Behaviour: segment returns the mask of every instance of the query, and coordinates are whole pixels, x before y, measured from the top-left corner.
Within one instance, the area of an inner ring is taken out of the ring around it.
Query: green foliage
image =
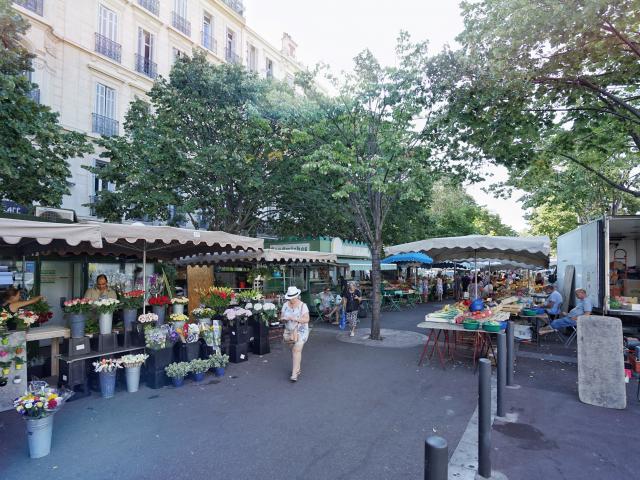
[[[209,357],[209,359],[213,368],[224,368],[228,365],[229,361],[229,356],[225,354],[226,355],[220,355],[222,354],[215,353]]]
[[[206,373],[209,369],[213,367],[212,363],[210,359],[193,359],[189,363],[190,372],[195,373]]]
[[[70,175],[67,159],[93,150],[82,134],[65,132],[58,123],[58,114],[32,100],[29,95],[37,86],[29,81],[25,72],[32,71],[31,60],[35,57],[22,46],[21,41],[28,28],[28,22],[13,10],[8,0],[0,0],[0,197],[28,206],[35,202],[50,206],[60,206],[63,196],[69,193],[69,184],[67,180]]]
[[[555,252],[557,245],[557,237],[577,227],[579,223],[575,213],[553,202],[552,198],[549,203],[543,204],[533,209],[527,218],[530,225],[530,233],[534,235],[546,235],[550,237],[552,244],[552,248]]]
[[[175,362],[177,363],[172,363],[165,367],[165,371],[166,375],[170,378],[183,378],[187,376],[192,370],[192,366],[191,366],[190,362]]]

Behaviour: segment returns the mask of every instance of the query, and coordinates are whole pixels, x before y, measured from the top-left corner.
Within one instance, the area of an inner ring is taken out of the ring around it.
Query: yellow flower
[[[37,402],[36,405],[37,407],[41,408],[43,407],[43,403],[41,402]]]

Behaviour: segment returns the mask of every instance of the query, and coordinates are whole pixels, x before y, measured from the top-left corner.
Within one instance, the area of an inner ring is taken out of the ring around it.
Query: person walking
[[[443,300],[444,287],[443,286],[443,280],[441,274],[438,274],[436,280],[436,293],[438,302],[442,302]]]
[[[290,286],[285,295],[286,302],[283,306],[281,312],[281,319],[285,324],[286,329],[294,340],[291,345],[292,351],[292,372],[290,378],[291,382],[296,382],[301,372],[301,357],[303,348],[309,336],[309,310],[307,306],[300,298],[301,290],[294,286]]]
[[[358,316],[359,306],[362,299],[360,290],[357,289],[355,282],[349,282],[347,290],[343,296],[342,300],[343,304],[343,309],[346,315],[346,319],[350,327],[350,335],[351,337],[355,336],[355,332],[358,322]]]
[[[423,303],[427,303],[428,302],[429,290],[429,282],[427,277],[423,276],[421,279],[420,284],[420,290],[422,298]]]

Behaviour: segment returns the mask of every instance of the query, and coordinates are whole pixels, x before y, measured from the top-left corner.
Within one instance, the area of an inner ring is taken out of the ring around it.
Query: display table
[[[59,366],[58,362],[59,354],[59,338],[70,338],[70,331],[67,327],[51,325],[46,325],[36,328],[30,328],[26,335],[26,342],[52,339],[51,346],[51,376],[59,377]]]

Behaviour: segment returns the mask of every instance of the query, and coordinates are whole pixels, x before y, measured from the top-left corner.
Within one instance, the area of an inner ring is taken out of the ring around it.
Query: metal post
[[[514,334],[513,323],[510,321],[508,321],[507,326],[507,353],[506,357],[507,361],[507,366],[506,385],[510,387],[514,385],[514,351],[515,347]]]
[[[448,446],[446,441],[444,438],[437,436],[430,436],[425,441],[425,457],[424,480],[448,480]]]
[[[479,365],[478,429],[478,474],[483,477],[487,478],[491,478],[491,383],[491,362],[487,359],[481,359]]]
[[[506,384],[507,360],[506,356],[507,352],[506,344],[507,345],[505,333],[501,332],[497,334],[498,355],[497,370],[497,411],[496,413],[498,417],[505,417],[504,393]]]

